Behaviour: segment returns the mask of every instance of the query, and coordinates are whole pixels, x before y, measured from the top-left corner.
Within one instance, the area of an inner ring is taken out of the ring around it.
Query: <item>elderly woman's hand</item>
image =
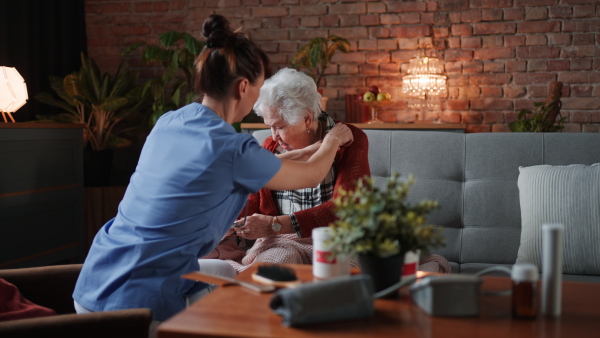
[[[340,146],[347,146],[351,144],[353,140],[353,136],[351,131],[348,126],[342,123],[337,123],[327,134],[324,138],[329,138],[333,137],[338,139]]]
[[[274,234],[271,224],[273,219],[273,216],[264,215],[256,213],[252,215],[247,217],[245,225],[236,229],[237,235],[242,237],[246,239],[256,239],[269,236]]]

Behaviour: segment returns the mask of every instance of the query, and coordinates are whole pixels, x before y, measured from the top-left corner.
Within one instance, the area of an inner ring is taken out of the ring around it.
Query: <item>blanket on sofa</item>
[[[312,242],[312,238],[298,238],[296,234],[283,234],[275,236],[261,238],[256,241],[253,246],[246,251],[237,245],[235,238],[228,238],[223,241],[210,253],[202,258],[209,259],[217,259],[226,260],[239,273],[245,270],[254,262],[265,262],[283,264],[312,264],[312,255],[313,249]],[[420,258],[418,270],[423,271],[441,273],[451,273],[451,268],[449,262],[443,257],[439,255],[431,255]],[[352,267],[359,267],[358,259],[352,259],[350,263]]]
[[[55,311],[51,309],[35,304],[24,298],[16,286],[0,278],[0,321],[4,321],[28,318],[49,316],[56,315]]]

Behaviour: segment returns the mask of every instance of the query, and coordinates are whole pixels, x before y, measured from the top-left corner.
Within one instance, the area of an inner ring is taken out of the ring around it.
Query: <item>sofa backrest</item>
[[[454,272],[474,272],[492,265],[511,265],[515,263],[520,242],[521,221],[518,186],[519,166],[585,164],[600,163],[600,134],[588,133],[477,133],[467,134],[443,131],[379,130],[364,130],[369,140],[369,158],[371,173],[378,185],[383,187],[386,179],[395,171],[404,175],[412,174],[416,180],[408,199],[414,203],[426,198],[437,200],[441,207],[430,214],[429,223],[443,226],[447,245],[432,252],[441,254],[450,261]],[[255,131],[255,135],[261,142],[269,135],[269,131]]]

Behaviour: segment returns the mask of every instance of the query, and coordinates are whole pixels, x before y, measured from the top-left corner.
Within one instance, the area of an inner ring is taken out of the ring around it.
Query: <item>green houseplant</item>
[[[354,190],[341,192],[339,197],[334,200],[335,210],[337,219],[334,223],[330,224],[333,250],[337,254],[358,254],[359,261],[363,270],[372,275],[377,291],[381,290],[399,280],[405,252],[420,250],[425,253],[430,248],[437,247],[443,244],[442,228],[426,224],[427,214],[439,206],[437,202],[432,200],[423,200],[416,204],[406,202],[411,186],[415,183],[412,174],[405,180],[401,179],[399,173],[395,172],[388,180],[384,190],[377,187],[373,178],[363,177],[358,181]],[[370,264],[389,263],[391,267],[377,267]]]
[[[514,132],[552,132],[563,131],[565,118],[560,113],[561,102],[559,98],[549,103],[535,102],[534,105],[535,109],[533,111],[525,109],[521,110],[516,121],[510,123],[509,126],[510,130]]]
[[[194,89],[194,85],[196,73],[194,62],[204,47],[205,43],[196,39],[188,33],[170,31],[159,35],[160,46],[137,43],[130,46],[123,54],[127,55],[138,48],[144,46],[142,59],[144,63],[160,63],[163,67],[163,73],[155,78],[150,79],[144,84],[143,95],[148,98],[152,104],[151,108],[150,125],[154,125],[160,116],[169,111],[174,110],[193,102],[197,99]]]
[[[102,74],[94,60],[81,53],[82,66],[79,70],[67,75],[63,78],[55,77],[50,77],[50,84],[54,94],[43,92],[38,94],[34,97],[43,103],[60,108],[61,112],[57,114],[36,116],[39,122],[77,123],[83,125],[84,159],[84,186],[104,186],[109,185],[112,168],[112,149],[126,147],[131,144],[131,139],[140,128],[142,117],[138,113],[143,103],[141,96],[141,88],[137,83],[137,73],[129,69],[123,70],[120,65],[113,77],[107,73]]]
[[[325,70],[330,66],[332,58],[338,50],[344,53],[348,53],[350,50],[350,42],[346,39],[335,35],[331,35],[325,38],[319,37],[314,38],[300,48],[293,58],[292,63],[293,67],[298,70],[305,69],[314,80],[318,87],[322,86],[321,81],[325,75]]]

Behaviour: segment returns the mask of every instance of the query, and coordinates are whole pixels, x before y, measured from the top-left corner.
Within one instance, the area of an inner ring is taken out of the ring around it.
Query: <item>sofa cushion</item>
[[[519,167],[520,172],[518,180],[522,225],[520,245],[518,252],[517,263],[530,262],[541,268],[541,227],[543,223],[561,223],[565,226],[564,239],[563,272],[569,274],[596,275],[600,274],[600,202],[600,164],[584,165],[579,164],[564,166],[541,165],[528,167]]]

